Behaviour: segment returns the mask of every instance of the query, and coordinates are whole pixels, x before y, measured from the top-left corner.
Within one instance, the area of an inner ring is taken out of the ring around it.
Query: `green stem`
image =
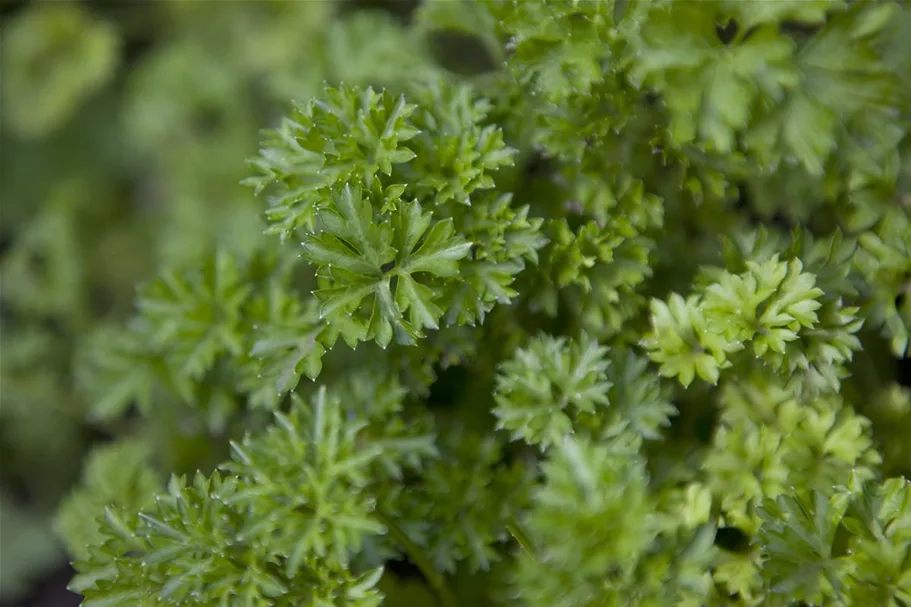
[[[525,551],[533,553],[534,549],[533,543],[525,530],[517,519],[513,516],[505,523],[508,531]]]
[[[425,578],[438,595],[444,607],[457,607],[456,599],[441,573],[435,569],[421,548],[409,538],[405,532],[380,508],[376,508],[373,513],[381,523],[387,527],[390,532],[400,544],[414,564],[419,568]]]

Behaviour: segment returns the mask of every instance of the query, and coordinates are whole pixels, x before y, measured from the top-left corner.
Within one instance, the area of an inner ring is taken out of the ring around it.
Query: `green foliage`
[[[874,229],[865,232],[858,237],[862,252],[857,256],[858,269],[869,279],[865,289],[869,292],[866,312],[872,323],[879,327],[890,343],[893,353],[897,356],[905,356],[911,347],[911,335],[909,331],[911,315],[911,222],[906,211],[892,210],[881,218]]]
[[[0,534],[4,538],[0,550],[0,558],[5,563],[0,572],[0,596],[11,597],[21,595],[29,589],[26,582],[37,572],[42,573],[59,557],[61,551],[51,531],[40,518],[32,515],[8,496],[4,495],[0,504],[3,515],[0,519]]]
[[[297,399],[289,415],[277,413],[275,425],[260,437],[233,444],[233,459],[223,467],[226,475],[216,472],[207,477],[198,472],[191,483],[180,477],[173,477],[167,493],[156,498],[154,507],[136,516],[135,509],[107,508],[103,528],[104,539],[79,566],[81,574],[73,583],[90,604],[128,605],[169,601],[175,604],[337,604],[376,605],[380,600],[373,588],[382,573],[376,569],[357,576],[346,573],[350,555],[361,546],[363,535],[385,532],[384,526],[371,516],[376,501],[368,491],[372,468],[384,450],[383,441],[357,441],[365,425],[347,417],[340,401],[320,389],[309,407]],[[115,557],[115,567],[106,565],[110,557]]]
[[[742,273],[715,272],[713,278],[718,281],[708,285],[702,292],[685,300],[675,293],[668,302],[652,300],[652,331],[643,339],[653,361],[662,363],[661,374],[671,377],[678,376],[683,386],[688,386],[696,375],[708,382],[717,383],[721,371],[734,366],[738,354],[752,365],[758,360],[783,377],[804,383],[806,391],[836,390],[844,374],[841,369],[861,344],[854,334],[862,325],[855,307],[843,307],[839,299],[824,308],[820,299],[825,293],[815,285],[815,276],[803,271],[803,263],[798,258],[785,263],[774,254],[766,263],[746,262],[747,270]]]
[[[349,344],[372,339],[385,348],[395,336],[397,342],[410,345],[423,336],[422,328],[436,329],[443,311],[435,302],[433,283],[420,283],[415,275],[423,272],[438,283],[437,291],[451,287],[451,280],[458,275],[458,262],[468,255],[471,243],[454,235],[451,219],[432,223],[432,214],[423,212],[418,202],[402,202],[387,223],[374,223],[371,200],[365,199],[361,190],[346,185],[342,192],[333,198],[333,208],[320,214],[322,230],[319,236],[307,236],[303,243],[303,257],[316,266],[320,289],[313,293],[322,303],[320,315],[339,326]]]
[[[618,428],[628,426],[646,439],[657,439],[677,410],[667,399],[668,393],[660,383],[646,376],[648,362],[630,351],[619,350],[611,354],[584,332],[578,340],[569,341],[564,337],[539,335],[499,367],[494,394],[496,405],[492,412],[498,419],[497,427],[508,431],[514,439],[545,449],[563,441],[566,436],[585,432],[596,438],[608,436]]]
[[[6,86],[13,93],[5,95],[3,123],[25,137],[38,138],[60,127],[95,90],[104,86],[117,67],[119,41],[117,32],[113,25],[92,16],[78,5],[69,3],[55,3],[36,8],[19,17],[9,27],[10,31],[5,33],[2,51],[5,56],[15,56],[17,60],[4,66],[4,78]]]
[[[909,596],[908,528],[911,489],[906,479],[890,479],[882,483],[859,483],[854,477],[849,488],[842,487],[828,493],[820,492],[783,496],[766,504],[762,511],[764,523],[759,535],[763,544],[765,580],[771,591],[770,604],[788,604],[795,599],[817,604],[838,600],[854,604],[901,605]],[[837,535],[842,529],[848,536],[847,540],[839,540]]]
[[[113,4],[27,3],[4,16],[4,146],[1,251],[3,558],[15,551],[21,568],[3,572],[3,593],[12,593],[57,557],[47,534],[50,519],[75,563],[73,586],[88,606],[494,605],[607,606],[905,605],[911,602],[911,447],[911,399],[905,372],[911,345],[911,9],[899,2],[786,1],[428,0],[420,3],[268,2],[163,2],[121,9]]]
[[[132,441],[127,440],[96,448],[85,461],[81,484],[67,499],[57,515],[55,522],[55,530],[65,541],[68,552],[78,559],[87,558],[89,547],[102,541],[104,537],[93,522],[104,508],[114,505],[123,509],[138,511],[151,505],[153,496],[164,484],[160,474],[154,470],[148,461],[150,451],[146,445]]]
[[[499,371],[496,393],[497,407],[493,410],[499,421],[499,426],[511,432],[514,438],[545,448],[560,441],[578,425],[573,419],[585,413],[597,418],[608,404],[608,390],[612,385],[604,374],[611,363],[606,359],[606,349],[599,346],[586,336],[578,343],[567,343],[567,339],[541,336],[534,340],[529,348],[517,351],[516,358],[503,364]]]

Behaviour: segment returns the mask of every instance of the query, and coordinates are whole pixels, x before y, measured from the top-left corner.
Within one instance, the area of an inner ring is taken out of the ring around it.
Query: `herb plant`
[[[718,0],[425,0],[401,23],[374,9],[306,8],[339,34],[321,36],[311,79],[276,76],[235,44],[221,48],[237,64],[249,62],[249,84],[264,95],[295,96],[249,146],[240,202],[199,216],[237,226],[232,237],[178,239],[138,291],[130,318],[92,331],[74,366],[88,421],[116,437],[95,447],[55,520],[78,571],[71,585],[89,607],[141,606],[464,605],[592,606],[911,605],[911,392],[900,376],[911,347],[911,9],[897,2]],[[389,54],[374,70],[332,68],[351,39],[368,46],[358,58]],[[289,32],[250,37],[283,53],[306,22],[287,19]],[[220,175],[217,154],[204,163],[210,179]],[[138,144],[163,137],[147,123]]]

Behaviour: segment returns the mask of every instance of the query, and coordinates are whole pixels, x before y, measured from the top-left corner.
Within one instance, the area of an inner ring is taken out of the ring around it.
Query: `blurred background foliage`
[[[0,511],[0,599],[6,604],[32,594],[46,576],[66,565],[66,558],[53,533],[57,506],[77,481],[90,448],[120,433],[114,422],[87,421],[89,397],[80,384],[80,365],[90,336],[123,322],[132,312],[136,286],[152,278],[160,267],[198,267],[213,248],[242,253],[255,247],[263,229],[261,204],[240,181],[249,173],[245,161],[256,152],[260,130],[274,124],[294,99],[306,99],[325,82],[382,85],[397,76],[425,68],[434,52],[422,28],[409,26],[415,3],[408,1],[282,0],[40,1],[0,3],[0,156],[0,361]],[[164,422],[143,432],[148,441],[167,441],[177,460],[204,461],[205,443],[173,436],[173,427]],[[136,453],[116,453],[126,475]]]

